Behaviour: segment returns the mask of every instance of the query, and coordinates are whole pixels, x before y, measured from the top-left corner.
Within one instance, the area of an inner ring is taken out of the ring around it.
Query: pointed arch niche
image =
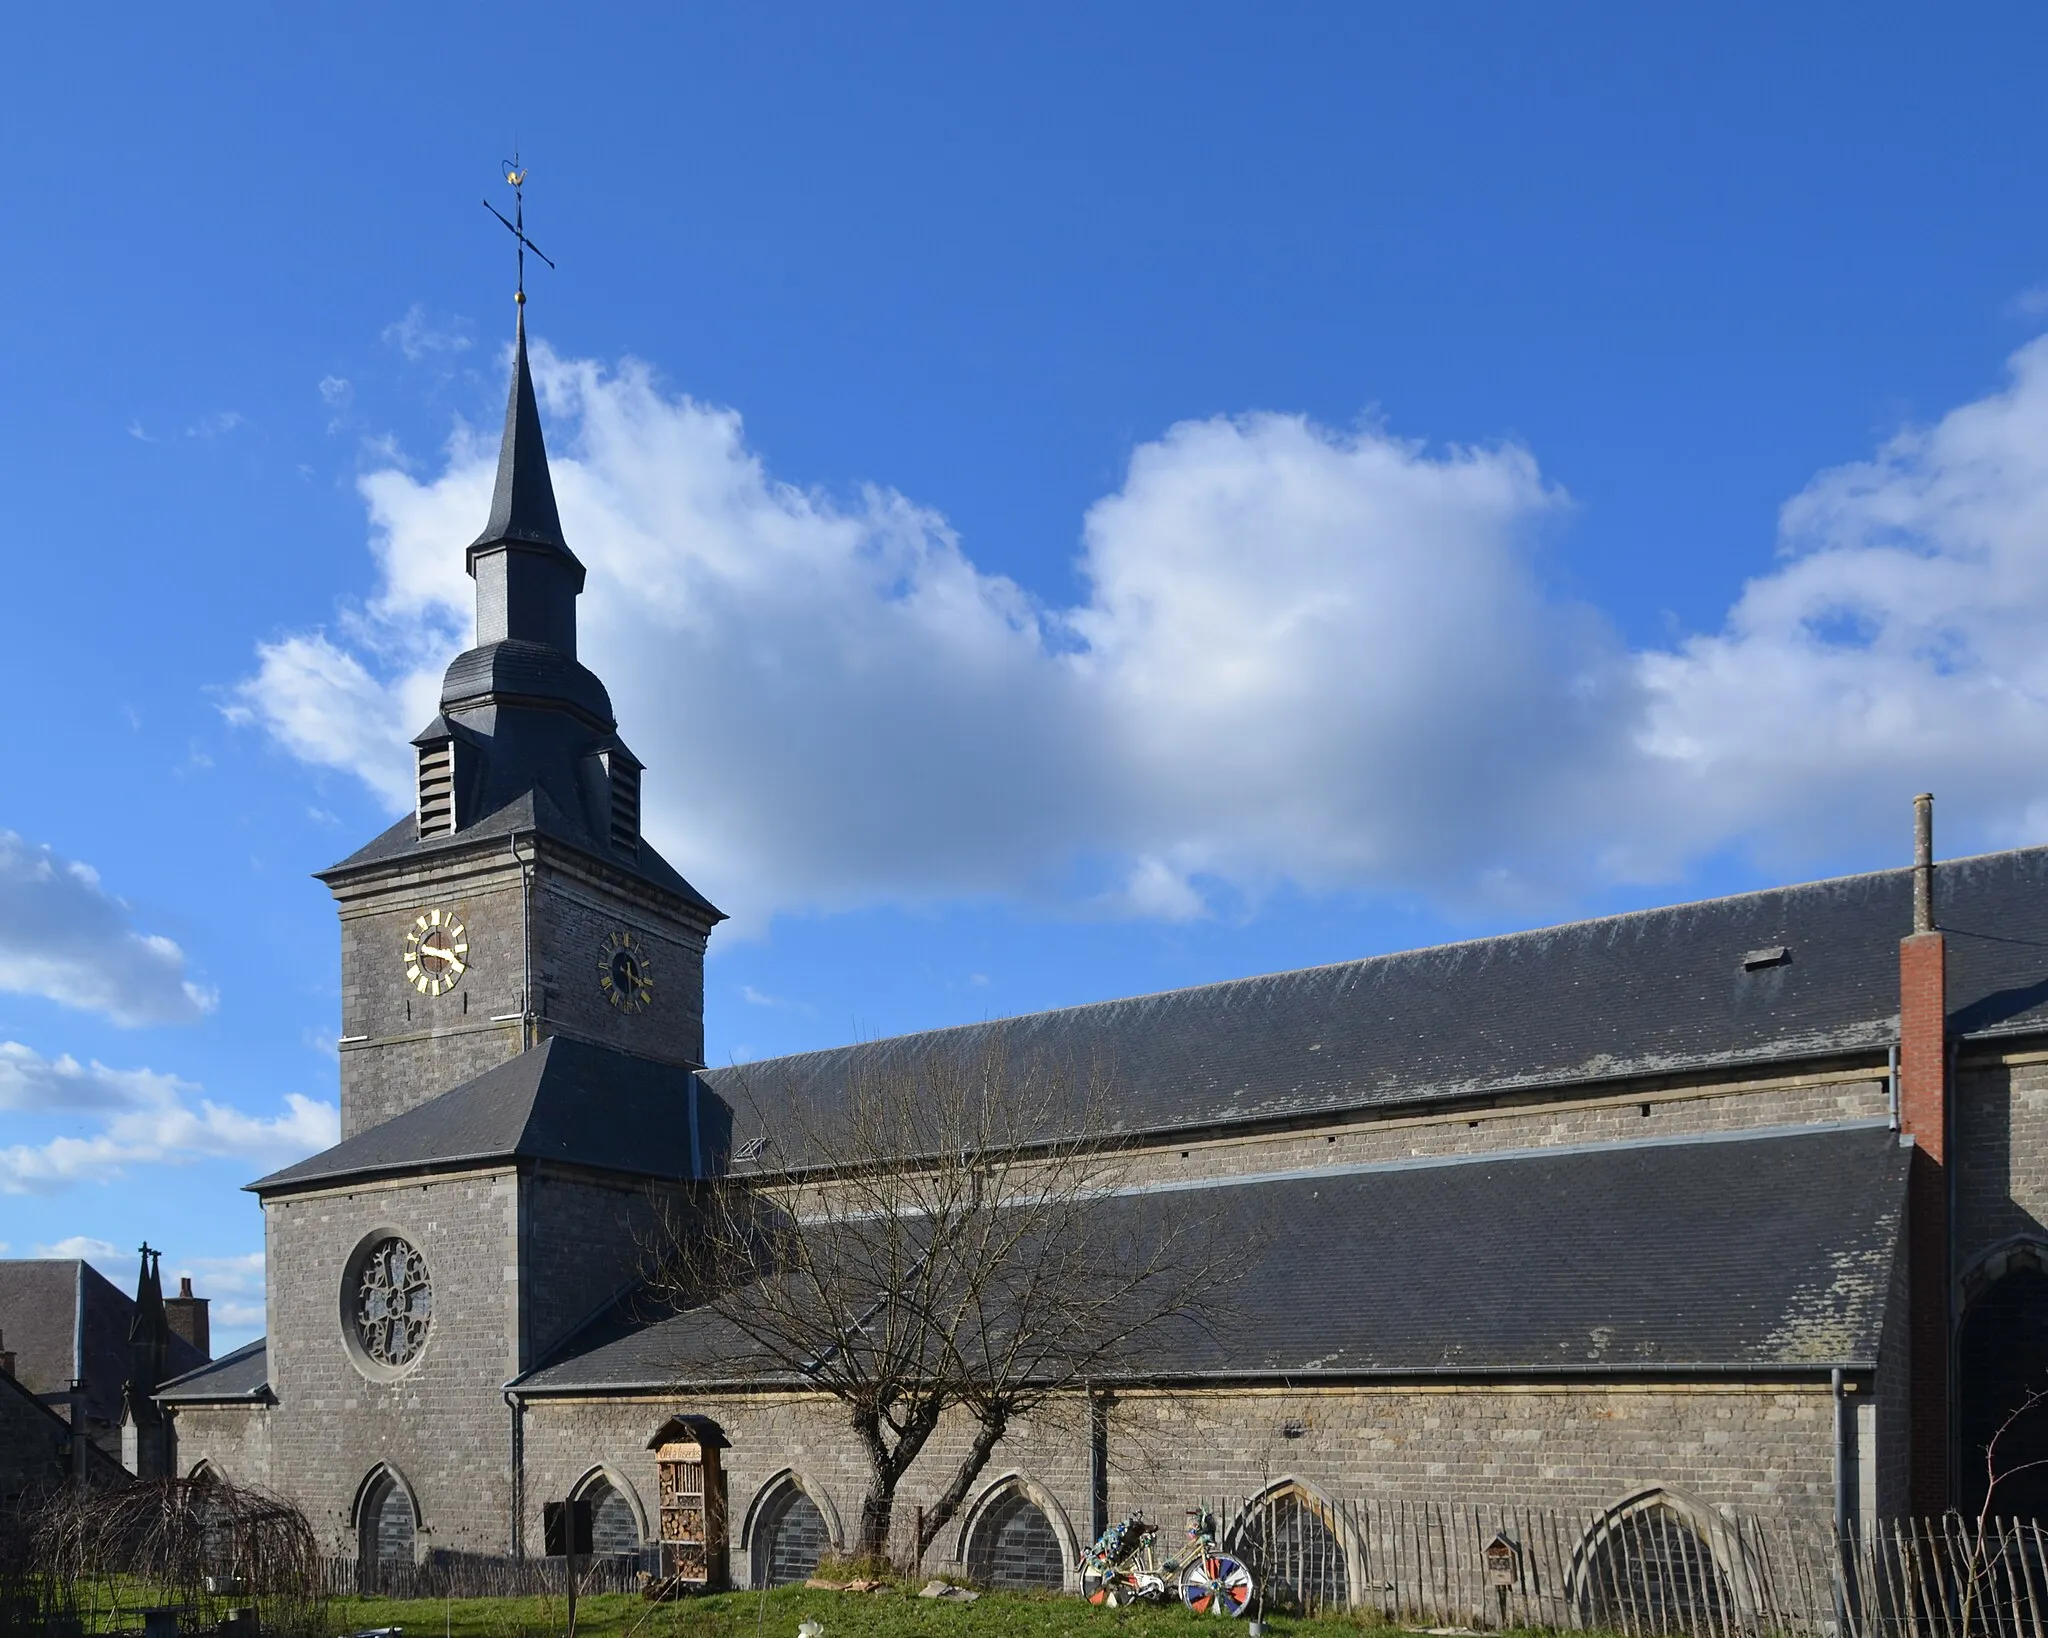
[[[590,1468],[570,1490],[570,1500],[587,1501],[591,1506],[592,1544],[596,1556],[622,1556],[638,1553],[649,1538],[645,1510],[630,1481],[602,1464]]]
[[[1014,1472],[996,1480],[983,1491],[969,1511],[958,1538],[956,1558],[976,1582],[999,1588],[1078,1590],[1079,1546],[1067,1515],[1052,1494],[1024,1473]]]
[[[1272,1607],[1309,1612],[1350,1607],[1354,1590],[1350,1531],[1339,1510],[1319,1491],[1302,1480],[1288,1478],[1275,1483],[1249,1501],[1226,1535],[1231,1552],[1247,1564]]]
[[[1714,1510],[1676,1490],[1650,1486],[1606,1509],[1582,1538],[1571,1565],[1569,1595],[1585,1625],[1602,1628],[1684,1632],[1741,1630],[1749,1626],[1749,1584],[1741,1548]]]
[[[1969,1517],[1979,1513],[1993,1480],[1987,1468],[1987,1449],[1996,1438],[1997,1488],[1992,1498],[1995,1515],[2030,1519],[2048,1514],[2048,1467],[2037,1465],[2048,1461],[2048,1410],[2035,1410],[2002,1427],[2048,1377],[2048,1242],[2027,1234],[2003,1242],[1973,1259],[1958,1279],[1961,1314],[1957,1334],[1958,1504]]]
[[[844,1540],[836,1510],[823,1490],[794,1469],[785,1469],[771,1477],[755,1495],[742,1526],[742,1543],[748,1554],[750,1584],[758,1589],[786,1585],[809,1579],[825,1555],[842,1550]]]
[[[419,1515],[411,1488],[397,1468],[381,1462],[369,1472],[358,1489],[355,1514],[360,1583],[364,1592],[389,1591],[411,1573],[418,1561]]]

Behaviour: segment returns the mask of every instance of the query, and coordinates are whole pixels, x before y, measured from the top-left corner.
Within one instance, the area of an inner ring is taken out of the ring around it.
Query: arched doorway
[[[970,1532],[966,1557],[968,1572],[978,1583],[1001,1588],[1059,1590],[1066,1584],[1066,1555],[1058,1532],[1045,1510],[1018,1484],[1013,1482],[981,1507]]]
[[[1350,1601],[1349,1562],[1333,1511],[1327,1502],[1298,1482],[1277,1486],[1252,1502],[1231,1534],[1232,1550],[1250,1569],[1269,1607],[1312,1613],[1347,1607]]]
[[[830,1533],[822,1511],[792,1475],[786,1475],[774,1481],[768,1493],[757,1502],[749,1541],[753,1586],[774,1587],[801,1582],[812,1576],[831,1547]]]
[[[1658,1490],[1619,1505],[1601,1518],[1582,1544],[1574,1571],[1580,1615],[1587,1626],[1613,1630],[1664,1632],[1712,1632],[1732,1630],[1738,1623],[1736,1606],[1724,1568],[1717,1560],[1710,1538],[1696,1523],[1691,1509]]]
[[[411,1495],[399,1476],[386,1467],[374,1471],[361,1490],[357,1514],[358,1551],[361,1580],[366,1593],[397,1590],[416,1565],[416,1515]]]
[[[1986,1465],[1986,1450],[1996,1438],[1995,1466],[2000,1478],[1992,1499],[1994,1512],[2003,1517],[2048,1518],[2048,1467],[2026,1465],[2048,1461],[2048,1403],[2022,1413],[2000,1432],[2033,1392],[2048,1389],[2048,1275],[2030,1258],[2031,1266],[2014,1266],[1981,1290],[1964,1315],[1958,1339],[1959,1504],[1965,1515],[1977,1515],[1993,1478]]]

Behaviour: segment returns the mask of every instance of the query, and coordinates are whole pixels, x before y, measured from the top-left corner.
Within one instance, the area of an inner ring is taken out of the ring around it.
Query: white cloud
[[[227,1257],[197,1257],[175,1265],[175,1273],[192,1277],[195,1295],[210,1298],[209,1316],[215,1357],[260,1333],[266,1324],[265,1294],[266,1278],[264,1253],[260,1250]]]
[[[1721,848],[1799,857],[1895,831],[1910,791],[1932,785],[1985,837],[2037,836],[2048,817],[2048,656],[2035,636],[2048,621],[2048,340],[2018,354],[2010,388],[1889,444],[1872,463],[1821,475],[1784,513],[1785,564],[1747,587],[1722,632],[1632,655],[1598,613],[1545,591],[1534,547],[1565,501],[1521,448],[1429,450],[1372,427],[1341,433],[1281,414],[1187,422],[1135,450],[1123,483],[1083,520],[1080,604],[1054,609],[976,567],[940,516],[882,489],[844,504],[773,480],[730,412],[662,393],[641,365],[612,371],[536,351],[565,523],[591,574],[582,606],[583,651],[609,683],[627,737],[648,763],[648,823],[658,845],[746,926],[779,911],[1007,895],[1117,914],[1189,919],[1274,886],[1412,891],[1455,902],[1554,899],[1603,881],[1665,878]],[[383,469],[364,478],[379,594],[330,633],[294,633],[264,647],[236,708],[305,761],[355,772],[399,811],[411,795],[406,739],[433,714],[441,669],[468,638],[470,595],[460,549],[488,507],[492,446],[459,430],[438,477]]]
[[[462,352],[473,346],[471,338],[452,327],[438,327],[428,320],[423,305],[414,303],[402,318],[385,327],[381,336],[387,344],[396,346],[409,361],[417,361],[431,354]]]
[[[133,929],[128,906],[105,890],[96,872],[83,863],[63,859],[46,846],[30,844],[12,831],[0,831],[0,990],[37,995],[76,1008],[97,1012],[124,1026],[192,1022],[213,1009],[216,994],[187,978],[185,953],[171,939]]]
[[[279,1165],[335,1143],[339,1132],[336,1106],[291,1093],[276,1116],[259,1117],[195,1096],[201,1089],[176,1077],[147,1069],[115,1070],[95,1062],[83,1066],[68,1056],[46,1058],[17,1042],[0,1042],[0,1109],[27,1114],[88,1115],[98,1129],[85,1136],[63,1135],[40,1144],[20,1143],[0,1149],[0,1193],[47,1193],[82,1181],[107,1182],[137,1165],[186,1163],[200,1158],[229,1158],[267,1166]]]
[[[51,1242],[37,1245],[33,1254],[39,1258],[80,1259],[96,1263],[112,1264],[124,1255],[120,1248],[105,1240],[85,1235],[73,1235]]]
[[[1640,741],[1651,770],[1645,821],[1627,841],[1647,868],[1740,835],[1796,858],[1827,843],[1902,833],[1905,793],[1934,789],[1981,841],[2006,845],[2048,833],[2048,489],[2048,337],[2015,355],[2007,387],[1889,441],[1872,460],[1825,472],[1783,509],[1783,566],[1745,586],[1722,631],[1641,660],[1650,705]]]

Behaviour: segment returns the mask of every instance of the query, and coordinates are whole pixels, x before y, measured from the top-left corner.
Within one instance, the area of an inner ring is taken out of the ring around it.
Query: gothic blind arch
[[[401,1473],[387,1462],[374,1466],[358,1487],[354,1511],[360,1581],[365,1591],[386,1591],[417,1566],[420,1518],[412,1489]]]
[[[1348,1608],[1353,1600],[1355,1545],[1349,1523],[1326,1495],[1305,1480],[1289,1477],[1274,1483],[1248,1501],[1226,1534],[1229,1550],[1249,1567],[1269,1606],[1306,1611]]]
[[[1582,1621],[1589,1626],[1664,1631],[1717,1631],[1747,1626],[1750,1602],[1743,1550],[1718,1514],[1689,1495],[1669,1487],[1651,1486],[1633,1493],[1603,1511],[1582,1538],[1573,1556],[1567,1592]]]
[[[2048,1407],[2013,1418],[2032,1393],[2048,1386],[2048,1240],[2021,1234],[1988,1249],[1966,1265],[1958,1282],[1960,1314],[1957,1327],[1958,1505],[1972,1517],[1981,1510],[1989,1493],[1995,1515],[2032,1518],[2048,1512],[2048,1468],[2034,1465],[2048,1460]]]
[[[1067,1515],[1050,1491],[1019,1470],[995,1479],[977,1497],[960,1528],[955,1555],[975,1581],[998,1587],[1078,1590],[1079,1544]]]
[[[826,1492],[794,1469],[786,1468],[771,1476],[757,1491],[742,1523],[741,1542],[748,1554],[749,1584],[760,1589],[807,1580],[827,1553],[842,1550],[844,1540],[838,1516]]]
[[[645,1509],[629,1480],[604,1464],[597,1464],[584,1473],[569,1490],[570,1500],[590,1502],[592,1514],[592,1546],[596,1555],[622,1555],[636,1552],[650,1539]]]

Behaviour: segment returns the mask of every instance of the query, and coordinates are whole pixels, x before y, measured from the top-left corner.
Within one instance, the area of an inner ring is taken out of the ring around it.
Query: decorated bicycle
[[[1163,1602],[1169,1595],[1169,1585],[1176,1586],[1182,1602],[1194,1613],[1241,1617],[1248,1613],[1255,1595],[1253,1577],[1242,1562],[1222,1549],[1214,1537],[1214,1518],[1203,1509],[1189,1509],[1186,1516],[1186,1548],[1179,1556],[1161,1562],[1157,1553],[1157,1530],[1136,1513],[1111,1526],[1089,1549],[1082,1562],[1082,1590],[1091,1603],[1116,1607],[1142,1601]]]

